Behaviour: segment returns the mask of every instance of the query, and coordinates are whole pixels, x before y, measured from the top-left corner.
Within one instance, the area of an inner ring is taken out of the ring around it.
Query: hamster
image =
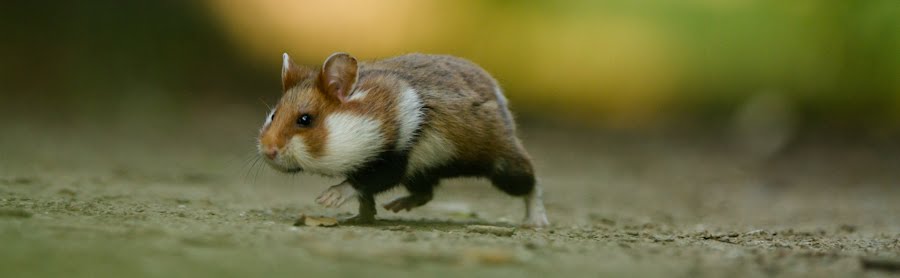
[[[443,55],[411,54],[369,62],[359,62],[348,53],[335,53],[328,57],[320,68],[295,64],[285,52],[281,72],[283,93],[280,100],[267,116],[261,129],[258,141],[258,151],[268,165],[282,172],[304,172],[345,179],[342,183],[330,187],[317,198],[317,202],[328,207],[336,207],[355,197],[359,204],[358,215],[341,221],[345,223],[371,223],[375,221],[376,210],[375,195],[400,185],[410,193],[382,205],[386,210],[397,212],[423,206],[432,199],[434,189],[442,179],[458,177],[487,177],[495,187],[510,195],[523,197],[525,205],[524,227],[543,227],[549,225],[544,209],[541,189],[537,184],[531,160],[521,142],[516,136],[516,127],[505,97],[497,83],[484,69],[464,59]]]

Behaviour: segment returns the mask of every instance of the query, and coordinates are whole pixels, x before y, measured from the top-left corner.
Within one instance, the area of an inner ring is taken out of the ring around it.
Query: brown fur
[[[275,108],[275,115],[270,125],[264,128],[261,134],[260,143],[265,146],[273,146],[281,150],[293,136],[303,136],[313,157],[318,157],[322,155],[326,138],[328,134],[328,130],[320,120],[337,110],[341,104],[319,92],[315,86],[296,86],[287,90]],[[313,115],[313,124],[307,128],[297,126],[296,121],[298,117],[304,113]]]
[[[531,168],[528,156],[515,134],[515,126],[504,99],[499,98],[495,90],[498,86],[495,80],[485,71],[473,63],[456,57],[440,55],[411,54],[363,64],[360,75],[362,80],[379,78],[386,79],[391,76],[404,80],[417,91],[426,108],[426,116],[424,129],[433,129],[443,135],[453,143],[457,151],[457,163],[470,164],[480,164],[502,160],[524,168]]]

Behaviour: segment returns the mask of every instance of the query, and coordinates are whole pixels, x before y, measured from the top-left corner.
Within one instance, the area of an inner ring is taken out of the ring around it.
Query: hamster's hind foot
[[[432,194],[411,194],[411,195],[400,197],[382,206],[386,209],[396,213],[402,210],[408,211],[412,209],[423,205],[429,202],[432,198]]]

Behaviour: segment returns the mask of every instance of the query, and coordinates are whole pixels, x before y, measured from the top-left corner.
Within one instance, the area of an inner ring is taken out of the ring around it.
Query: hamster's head
[[[384,134],[381,129],[382,125],[376,116],[366,115],[366,109],[360,109],[361,105],[351,98],[356,85],[358,67],[356,59],[345,53],[335,53],[327,59],[321,69],[314,69],[295,64],[285,52],[283,56],[282,79],[283,95],[275,107],[267,116],[258,139],[258,152],[268,164],[279,171],[288,172],[296,172],[303,171],[328,176],[345,176],[377,157],[385,144]]]

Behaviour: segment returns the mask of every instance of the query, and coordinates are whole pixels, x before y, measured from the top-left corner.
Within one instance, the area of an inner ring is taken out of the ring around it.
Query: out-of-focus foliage
[[[108,108],[110,102],[126,106],[156,101],[175,107],[213,97],[230,97],[253,106],[260,95],[269,98],[278,90],[277,75],[280,53],[286,51],[303,63],[317,64],[333,51],[348,51],[365,60],[410,52],[447,53],[469,58],[496,74],[522,118],[548,117],[623,128],[655,127],[678,121],[703,125],[731,123],[757,95],[779,94],[779,111],[805,127],[893,129],[900,125],[900,3],[894,0],[846,1],[709,0],[511,1],[431,1],[399,0],[283,1],[271,0],[249,1],[210,0],[203,2],[169,1],[131,2],[102,1],[57,3],[51,6],[25,2],[5,5],[2,14],[3,94],[32,106],[35,94],[40,94],[62,109],[80,106],[71,113],[91,113]]]
[[[627,126],[659,121],[671,116],[718,116],[722,112],[729,113],[749,96],[772,89],[782,93],[804,113],[823,118],[867,117],[896,119],[900,92],[900,5],[895,1],[728,1],[706,0],[674,1],[645,0],[641,1],[375,1],[353,0],[324,2],[296,1],[289,3],[274,0],[237,3],[223,0],[210,2],[236,42],[261,60],[285,49],[313,63],[335,50],[350,51],[366,58],[377,58],[412,51],[451,53],[474,59],[495,73],[518,104],[540,112],[575,115],[580,120],[601,121]]]
[[[40,1],[16,1],[4,3],[0,9],[0,56],[0,100],[1,114],[17,117],[19,122],[48,117],[59,123],[78,121],[109,121],[124,117],[136,117],[134,124],[146,124],[147,120],[164,117],[177,117],[194,103],[207,99],[245,94],[262,83],[260,79],[265,76],[237,57],[241,56],[199,3],[187,1],[102,1],[47,2]]]

